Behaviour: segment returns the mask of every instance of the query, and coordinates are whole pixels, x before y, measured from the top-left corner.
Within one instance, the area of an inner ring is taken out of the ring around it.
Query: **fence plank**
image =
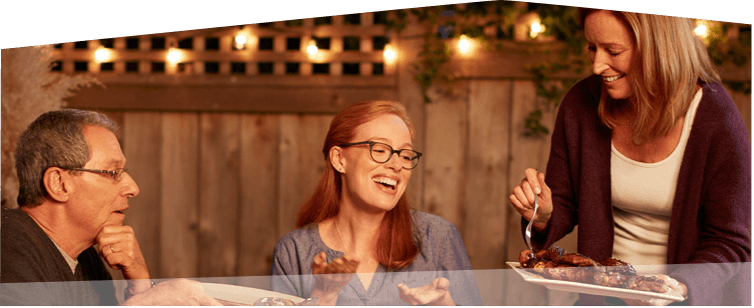
[[[140,189],[139,195],[129,201],[130,207],[127,213],[125,223],[133,228],[143,255],[151,272],[154,273],[159,272],[160,265],[160,239],[158,235],[160,231],[161,163],[161,115],[156,113],[130,112],[124,114],[123,121],[124,154],[127,160],[128,173],[136,182]]]
[[[239,189],[239,156],[240,116],[236,114],[202,114],[200,118],[200,170],[199,185],[200,207],[200,244],[202,248],[199,252],[199,276],[206,277],[215,276],[228,277],[237,275],[237,253]]]
[[[280,126],[280,115],[241,115],[241,127],[240,184],[242,188],[240,192],[241,204],[239,211],[238,276],[255,276],[270,275],[273,249],[278,238],[273,230],[277,230],[278,214],[277,208],[278,182],[278,149]]]
[[[186,278],[197,277],[198,263],[198,222],[199,200],[198,178],[199,170],[199,138],[198,134],[199,126],[199,116],[194,113],[165,113],[162,119],[162,167],[161,171],[163,175],[161,182],[161,223],[160,236],[162,245],[161,250],[161,259],[160,278]]]
[[[456,89],[460,89],[456,95],[433,95],[432,102],[426,106],[426,150],[427,156],[425,160],[424,197],[426,211],[440,216],[455,224],[460,230],[464,230],[463,189],[466,147],[468,83],[463,81],[456,84]]]
[[[279,211],[278,230],[278,238],[294,229],[296,216],[299,209],[312,193],[320,178],[324,167],[324,158],[321,151],[330,122],[333,116],[329,115],[282,115],[280,123],[281,130],[280,141],[280,165],[278,207]]]
[[[488,269],[502,269],[504,265],[504,255],[507,238],[505,225],[507,210],[507,205],[509,144],[508,125],[510,106],[511,81],[496,81],[481,80],[470,82],[468,155],[467,156],[465,190],[465,207],[467,214],[464,231],[465,241],[472,266],[475,270]]]
[[[407,46],[403,49],[405,53],[396,59],[397,88],[397,93],[398,101],[402,103],[406,107],[408,115],[412,122],[415,132],[413,143],[413,147],[421,152],[425,152],[425,138],[426,134],[425,127],[425,103],[423,99],[419,83],[414,80],[415,72],[411,69],[419,51],[421,52],[422,40],[416,39],[410,39],[394,38],[397,40],[396,45]],[[410,207],[415,209],[424,210],[423,190],[426,159],[420,159],[419,165],[413,170],[407,191]]]

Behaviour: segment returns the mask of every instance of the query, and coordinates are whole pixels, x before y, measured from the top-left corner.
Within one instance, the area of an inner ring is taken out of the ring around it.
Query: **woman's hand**
[[[449,282],[445,277],[435,278],[431,283],[421,287],[411,288],[402,283],[398,285],[399,293],[401,300],[410,305],[422,305],[451,306],[455,304],[448,290]]]
[[[318,297],[317,304],[325,306],[333,306],[337,303],[338,294],[343,287],[345,287],[352,278],[360,262],[343,257],[336,259],[329,263],[326,263],[326,256],[324,252],[320,252],[314,259],[312,263],[312,272],[314,275],[315,283],[310,297]]]
[[[545,183],[545,178],[544,173],[538,173],[536,169],[530,168],[525,169],[525,177],[520,184],[514,187],[513,192],[509,197],[511,203],[515,210],[521,214],[526,219],[531,221],[533,213],[535,193],[539,196],[537,201],[539,206],[533,225],[535,229],[541,231],[545,229],[553,211],[552,200],[552,194],[550,189]]]
[[[665,292],[670,294],[679,295],[685,298],[688,294],[688,290],[686,285],[666,275],[659,274],[655,276],[665,281],[666,283],[665,289],[666,288]],[[667,306],[675,301],[670,300],[660,299],[654,298],[647,300],[623,299],[626,304],[634,306]]]

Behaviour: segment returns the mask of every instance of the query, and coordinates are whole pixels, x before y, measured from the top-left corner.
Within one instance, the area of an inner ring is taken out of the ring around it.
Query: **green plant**
[[[426,104],[431,102],[427,92],[438,80],[452,82],[456,77],[443,69],[453,55],[452,49],[448,47],[447,40],[459,37],[463,35],[481,42],[485,50],[490,50],[494,48],[486,34],[485,29],[497,27],[504,33],[510,34],[510,30],[521,10],[514,7],[514,3],[509,1],[495,1],[493,2],[484,2],[416,8],[398,11],[396,19],[388,22],[388,29],[394,29],[399,32],[405,28],[408,14],[412,15],[424,28],[424,42],[416,60],[412,65],[415,71],[415,79],[420,85],[423,97]]]
[[[415,70],[415,79],[420,85],[425,103],[432,103],[426,92],[438,81],[448,81],[449,87],[456,78],[444,68],[454,55],[447,43],[447,39],[457,38],[463,35],[481,42],[486,50],[499,50],[502,46],[494,40],[511,39],[513,26],[517,19],[530,9],[510,1],[493,1],[398,10],[396,19],[388,22],[388,28],[400,32],[406,27],[408,14],[412,15],[425,27],[424,43],[416,61],[412,66]],[[541,108],[557,108],[562,98],[570,87],[576,83],[579,78],[562,76],[586,76],[591,65],[585,51],[586,42],[577,20],[577,7],[542,4],[537,4],[535,9],[545,27],[544,35],[552,37],[564,44],[552,44],[543,52],[549,56],[554,55],[530,66],[528,72],[532,74],[537,96],[543,98],[543,106],[536,106],[525,120],[525,135],[534,137],[549,134],[549,130],[541,122],[543,112]],[[751,38],[750,28],[736,40],[729,40],[726,34],[733,25],[728,23],[719,23],[719,27],[711,27],[708,39],[708,52],[716,65],[722,65],[729,62],[740,67],[750,62]],[[725,83],[734,91],[740,91],[747,94],[751,94],[751,83],[736,81],[729,81]],[[484,31],[491,28],[496,31]]]

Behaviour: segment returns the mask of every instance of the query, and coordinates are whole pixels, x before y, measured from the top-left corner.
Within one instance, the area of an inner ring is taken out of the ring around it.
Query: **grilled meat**
[[[645,276],[636,274],[635,268],[629,263],[613,258],[607,258],[599,262],[578,253],[567,253],[561,248],[557,246],[534,253],[528,249],[521,252],[519,256],[519,262],[523,268],[530,268],[545,278],[552,279],[585,283],[611,287],[632,289],[660,293],[664,293],[666,289],[665,281],[653,276]]]

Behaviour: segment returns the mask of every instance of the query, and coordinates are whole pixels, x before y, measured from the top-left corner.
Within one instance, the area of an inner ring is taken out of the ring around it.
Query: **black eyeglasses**
[[[121,168],[114,170],[105,170],[95,169],[75,168],[67,169],[67,170],[80,171],[91,172],[95,173],[106,174],[112,177],[114,180],[119,181],[122,179],[123,175],[127,170],[126,168]]]
[[[422,153],[409,149],[395,150],[389,145],[384,143],[372,141],[364,141],[362,142],[348,143],[339,145],[340,147],[344,147],[356,145],[367,144],[370,146],[370,157],[376,162],[381,163],[385,163],[390,160],[394,153],[397,153],[403,168],[408,169],[413,169],[418,165],[419,159],[422,155]]]

